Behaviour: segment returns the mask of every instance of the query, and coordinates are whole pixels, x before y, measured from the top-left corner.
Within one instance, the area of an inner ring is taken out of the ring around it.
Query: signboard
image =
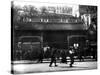
[[[72,7],[65,6],[63,7],[49,7],[51,6],[47,7],[47,12],[52,13],[61,14],[72,15]]]

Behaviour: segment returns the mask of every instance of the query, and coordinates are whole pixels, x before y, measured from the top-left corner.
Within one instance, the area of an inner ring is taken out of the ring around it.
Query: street
[[[75,62],[73,65],[73,67],[69,67],[70,62],[66,63],[68,64],[62,63],[57,63],[58,66],[56,68],[53,63],[52,67],[49,67],[49,63],[43,63],[31,64],[33,63],[29,64],[14,64],[13,67],[14,74],[20,74],[31,73],[35,73],[48,72],[53,72],[57,71],[55,72],[60,71],[71,71],[80,70],[84,70],[97,69],[97,62],[95,61],[90,61],[86,62]]]

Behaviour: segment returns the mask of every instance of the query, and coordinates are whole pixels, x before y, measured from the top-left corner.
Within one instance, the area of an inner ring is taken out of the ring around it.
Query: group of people
[[[59,65],[56,64],[57,53],[57,49],[56,48],[52,48],[51,52],[52,50],[51,55],[51,61],[49,65],[49,67],[52,67],[53,62],[55,66],[55,67]],[[70,66],[71,68],[74,63],[74,52],[73,48],[69,48],[69,52],[68,50],[69,54],[70,60]],[[61,54],[62,60],[61,58],[61,63],[67,63],[66,54],[66,52],[64,51],[62,51],[62,56]]]
[[[42,55],[42,56],[39,56],[39,62],[42,62],[43,60],[42,59],[43,59],[43,56],[48,58],[51,58],[51,61],[50,61],[49,67],[52,67],[53,62],[55,66],[59,66],[56,64],[57,59],[59,59],[59,57],[61,57],[61,60],[60,63],[66,63],[67,64],[67,58],[66,58],[68,56],[70,57],[70,64],[69,65],[70,67],[72,67],[74,63],[74,57],[76,55],[78,56],[78,58],[80,61],[84,61],[83,57],[82,57],[82,50],[79,50],[78,47],[80,46],[78,44],[75,44],[75,45],[69,47],[69,49],[68,50],[61,50],[54,47],[50,47],[48,46],[44,48],[44,52],[42,52],[42,54],[39,55]],[[47,52],[49,51],[49,54]],[[45,54],[43,55],[43,54]],[[45,55],[46,54],[46,55]],[[47,56],[48,56],[48,57]]]

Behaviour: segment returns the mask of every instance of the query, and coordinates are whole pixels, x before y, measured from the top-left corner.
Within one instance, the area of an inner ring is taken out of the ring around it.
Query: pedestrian
[[[74,50],[72,46],[69,50],[70,62],[70,66],[71,68],[74,63]]]
[[[67,63],[66,56],[66,51],[64,50],[62,50],[61,54],[62,60],[61,58],[61,63]]]
[[[56,56],[57,52],[57,49],[56,48],[52,48],[51,53],[51,61],[49,67],[51,67],[54,62],[55,66],[59,66],[57,65],[56,64],[56,58],[57,54]]]

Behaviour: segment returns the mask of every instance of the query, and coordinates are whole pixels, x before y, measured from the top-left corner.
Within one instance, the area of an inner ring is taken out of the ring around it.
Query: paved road
[[[21,73],[21,74],[26,73],[37,73],[41,72],[39,73],[44,72],[49,72],[62,71],[67,71],[80,70],[86,70],[93,69],[97,69],[97,62],[95,61],[92,62],[93,61],[88,62],[75,62],[73,66],[74,67],[69,67],[70,62],[66,63],[68,64],[61,63],[57,63],[58,66],[56,67],[55,68],[53,63],[52,67],[49,67],[49,63],[44,63],[30,64],[14,64],[13,67],[14,72],[18,74]]]

